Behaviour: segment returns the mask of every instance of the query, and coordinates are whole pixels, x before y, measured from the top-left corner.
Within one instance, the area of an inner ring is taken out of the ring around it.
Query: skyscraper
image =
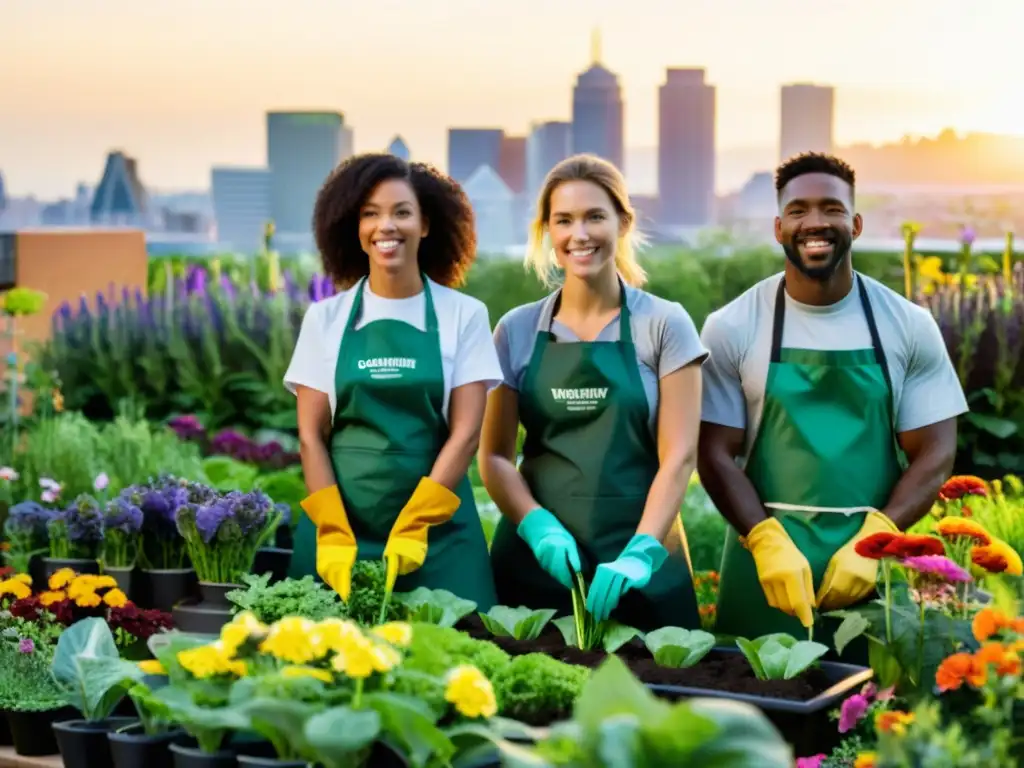
[[[148,195],[138,176],[136,160],[120,150],[108,153],[101,179],[92,197],[90,208],[90,220],[95,224],[145,226],[148,206]]]
[[[811,151],[830,153],[833,149],[834,111],[834,87],[802,83],[781,86],[780,162],[800,153]]]
[[[658,223],[665,226],[699,227],[713,223],[714,213],[716,164],[715,160],[716,88],[705,81],[705,70],[698,68],[668,68],[666,72],[666,80],[659,90],[659,145],[658,149],[659,209]]]
[[[526,190],[530,200],[536,199],[547,173],[557,164],[569,156],[572,150],[572,124],[553,120],[533,124],[526,144]]]
[[[501,163],[502,144],[504,139],[504,129],[482,128],[450,128],[448,132],[448,173],[457,183],[464,184],[480,166],[488,166],[497,172]]]
[[[211,171],[211,188],[213,208],[217,224],[217,240],[219,245],[243,253],[249,254],[257,252],[262,246],[265,226],[270,218],[270,195],[271,175],[266,168],[213,167]]]
[[[405,141],[400,135],[396,135],[388,146],[387,152],[409,162],[411,154],[408,146]]]
[[[270,210],[277,234],[287,242],[293,239],[298,246],[311,242],[311,219],[316,196],[326,178],[339,162],[352,153],[352,133],[340,112],[267,112],[267,162],[270,173]]]
[[[592,40],[592,63],[590,68],[580,74],[573,91],[572,118],[572,153],[593,153],[615,164],[620,170],[624,170],[624,104],[618,77],[601,63],[601,49],[599,32],[595,30]]]

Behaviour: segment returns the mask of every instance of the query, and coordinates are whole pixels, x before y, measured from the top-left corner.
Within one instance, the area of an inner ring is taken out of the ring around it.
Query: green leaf
[[[574,718],[580,725],[586,735],[595,736],[604,719],[620,714],[633,714],[645,722],[661,718],[669,705],[655,697],[629,670],[623,661],[611,654],[589,677],[575,703]]]
[[[271,742],[278,751],[278,757],[285,758],[308,756],[311,745],[305,737],[305,727],[307,722],[321,710],[322,706],[315,705],[293,700],[280,698],[271,699],[264,696],[250,699],[237,705],[241,713],[250,719],[252,729],[259,733]]]
[[[496,605],[487,612],[478,614],[488,631],[495,636],[513,637],[517,640],[533,640],[537,638],[556,613],[555,609],[532,609],[522,606],[516,608],[500,605]]]
[[[643,641],[658,665],[676,668],[691,667],[706,655],[714,646],[716,639],[713,634],[699,630],[688,630],[678,627],[667,626],[646,634]]]
[[[443,627],[454,627],[460,620],[474,611],[478,605],[473,601],[464,599],[444,589],[430,589],[426,587],[418,587],[410,592],[393,594],[393,599],[407,608],[409,612],[408,621],[432,624]]]
[[[204,458],[202,462],[202,470],[207,480],[207,484],[219,491],[225,492],[233,490],[252,491],[259,473],[255,466],[248,465],[228,456],[217,455]]]
[[[65,694],[70,704],[80,711],[85,719],[93,721],[109,717],[132,683],[141,680],[144,675],[135,664],[121,659],[110,628],[104,618],[90,617],[79,621],[64,630],[59,637],[51,669],[54,678]]]
[[[415,768],[426,765],[431,759],[448,760],[455,751],[452,742],[436,725],[436,715],[424,701],[408,696],[390,693],[375,693],[365,697],[365,703],[379,714],[382,732],[390,736],[404,747],[407,758]]]
[[[843,614],[843,620],[834,634],[834,642],[837,653],[841,655],[847,645],[868,631],[872,625],[869,619],[860,613],[849,611],[832,613],[831,615]]]
[[[553,620],[551,623],[557,628],[562,635],[566,645],[572,647],[578,647],[579,643],[578,641],[576,624],[574,616],[564,616]]]
[[[738,637],[734,639],[738,646],[750,665],[756,677],[760,680],[767,680],[767,675],[759,657],[758,649],[754,642],[746,638]]]
[[[703,768],[790,768],[795,763],[792,749],[769,719],[756,707],[740,702],[709,698],[697,698],[689,701],[691,709],[696,713],[713,721],[717,727],[716,735],[698,747],[691,756],[689,764]]]
[[[800,674],[828,652],[828,646],[812,641],[799,641],[788,651],[788,658],[782,679],[792,679]]]
[[[636,715],[629,713],[620,713],[602,721],[598,730],[595,748],[601,768],[635,768],[635,756],[641,753],[643,745],[642,723]]]
[[[381,734],[381,717],[375,709],[362,709],[358,710],[344,706],[329,709],[310,718],[304,726],[304,737],[317,757],[317,761],[327,768],[346,768],[356,763],[352,758],[358,753],[371,747]]]
[[[786,647],[775,638],[769,638],[758,650],[758,657],[765,672],[769,679],[777,680],[784,677],[790,654],[790,649]]]
[[[640,635],[639,630],[617,622],[612,620],[607,620],[599,626],[599,631],[601,640],[600,645],[607,653],[612,654],[628,643],[634,638]]]
[[[973,412],[964,413],[964,418],[980,429],[1000,439],[1006,439],[1017,433],[1018,429],[1018,425],[1013,421],[988,414]]]

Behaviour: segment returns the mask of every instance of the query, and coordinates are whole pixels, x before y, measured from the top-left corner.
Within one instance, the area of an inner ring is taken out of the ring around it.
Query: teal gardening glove
[[[649,583],[654,572],[660,568],[668,557],[668,552],[654,537],[644,534],[636,534],[630,541],[615,561],[599,565],[588,591],[587,602],[587,609],[596,622],[605,621],[617,606],[622,596],[631,589],[644,587]]]
[[[527,543],[543,570],[568,589],[572,589],[574,582],[573,568],[578,573],[581,569],[580,557],[576,543],[572,536],[551,512],[542,508],[536,508],[527,514],[517,528],[518,535]]]

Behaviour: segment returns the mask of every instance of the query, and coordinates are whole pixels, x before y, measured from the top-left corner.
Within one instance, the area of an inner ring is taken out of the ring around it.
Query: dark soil
[[[821,669],[814,667],[792,680],[758,681],[743,653],[712,650],[693,667],[676,669],[657,665],[641,641],[635,640],[615,652],[639,679],[646,684],[708,689],[726,692],[805,702],[831,687],[833,683]],[[544,653],[566,663],[595,668],[608,656],[603,650],[586,651],[567,646],[560,632],[550,625],[536,640],[521,641],[506,637],[496,637],[490,634],[476,614],[472,614],[459,623],[457,628],[478,639],[490,640],[513,656],[535,653]]]

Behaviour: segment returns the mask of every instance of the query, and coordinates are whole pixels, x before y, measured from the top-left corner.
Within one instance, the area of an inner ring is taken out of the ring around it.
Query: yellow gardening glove
[[[391,591],[399,574],[405,575],[422,566],[427,556],[428,527],[449,521],[462,502],[454,492],[427,477],[423,477],[409,500],[394,523],[383,553],[387,565],[386,590]]]
[[[877,511],[872,511],[867,516],[859,532],[832,556],[821,583],[817,597],[820,611],[838,610],[860,601],[869,595],[875,590],[878,575],[879,561],[860,556],[854,549],[858,542],[876,533],[899,533],[899,529],[891,519]]]
[[[814,594],[812,574],[808,560],[797,548],[779,521],[771,517],[754,526],[746,538],[740,540],[751,553],[754,559],[759,580],[769,606],[796,617],[804,627],[811,627],[813,623]]]
[[[315,492],[301,501],[300,505],[317,529],[316,570],[325,583],[337,592],[343,601],[347,602],[351,591],[351,572],[357,556],[357,544],[345,511],[338,486],[334,485]]]

